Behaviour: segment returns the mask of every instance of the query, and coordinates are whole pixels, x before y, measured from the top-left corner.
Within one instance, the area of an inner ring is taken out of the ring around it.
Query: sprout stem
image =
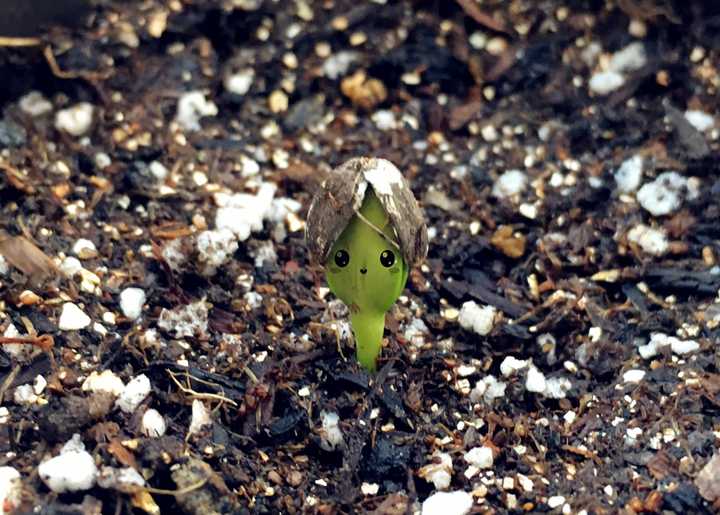
[[[370,372],[375,372],[377,364],[377,360],[380,354],[382,346],[382,340],[385,322],[385,312],[358,312],[350,314],[351,324],[355,338],[357,359],[362,366]]]

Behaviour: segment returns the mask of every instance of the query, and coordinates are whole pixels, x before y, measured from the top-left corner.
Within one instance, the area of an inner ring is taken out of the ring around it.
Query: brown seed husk
[[[321,264],[325,263],[333,245],[361,206],[367,187],[371,187],[389,217],[398,239],[399,246],[405,260],[411,266],[419,265],[427,254],[428,246],[427,228],[423,214],[407,182],[397,168],[387,160],[377,158],[357,157],[344,163],[332,171],[317,192],[309,209],[306,227],[306,241],[312,260]]]

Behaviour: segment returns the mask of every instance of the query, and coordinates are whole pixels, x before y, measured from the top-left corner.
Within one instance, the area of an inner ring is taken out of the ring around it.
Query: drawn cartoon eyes
[[[395,254],[390,250],[386,250],[381,253],[380,258],[380,262],[384,267],[389,268],[395,263]]]
[[[345,250],[339,250],[335,253],[334,260],[335,264],[339,267],[342,268],[346,267],[350,261],[350,257],[349,253]]]

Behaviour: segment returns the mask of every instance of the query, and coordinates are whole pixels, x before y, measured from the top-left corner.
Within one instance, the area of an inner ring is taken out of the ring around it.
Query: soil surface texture
[[[614,513],[710,514],[720,510],[720,2],[692,0],[483,0],[98,0],[83,8],[75,1],[36,3],[8,2],[0,39],[0,514],[317,514]],[[356,364],[347,308],[328,291],[323,269],[310,261],[304,227],[311,199],[331,170],[356,156],[383,157],[398,166],[424,211],[430,244],[426,260],[411,270],[405,292],[387,315],[383,352],[374,375]]]

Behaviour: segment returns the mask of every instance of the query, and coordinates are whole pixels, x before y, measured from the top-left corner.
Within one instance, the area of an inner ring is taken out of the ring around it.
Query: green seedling
[[[330,290],[349,307],[351,324],[355,336],[357,358],[361,365],[372,372],[376,369],[376,362],[381,350],[386,313],[399,297],[406,284],[409,268],[401,253],[389,217],[370,188],[366,193],[359,214],[355,215],[333,246],[329,258],[326,263],[327,279]]]
[[[312,261],[324,265],[329,286],[332,292],[349,307],[351,324],[355,338],[357,359],[363,367],[370,371],[375,371],[382,347],[385,315],[401,294],[407,281],[410,267],[418,265],[425,257],[428,245],[426,225],[421,211],[408,184],[398,169],[388,160],[362,157],[349,160],[331,172],[318,190],[309,209],[306,227],[306,241]]]

